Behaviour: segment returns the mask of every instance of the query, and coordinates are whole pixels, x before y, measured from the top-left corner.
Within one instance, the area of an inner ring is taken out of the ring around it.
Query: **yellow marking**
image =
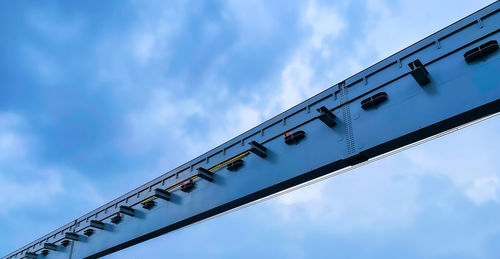
[[[193,176],[179,183],[175,184],[175,185],[170,187],[166,189],[166,191],[170,191],[181,185],[181,183],[198,178],[198,176],[196,175],[194,176]]]
[[[247,151],[230,159],[217,165],[213,167],[208,169],[209,170],[211,171],[216,170],[227,164],[244,157],[248,155],[250,153]]]
[[[154,196],[152,196],[148,198],[142,201],[141,200],[141,204],[143,204],[143,205],[148,202],[156,199],[156,197]]]
[[[242,158],[248,155],[249,155],[250,152],[246,151],[241,154],[234,157],[219,164],[212,167],[207,170],[212,171],[219,169],[224,166],[234,161]],[[181,182],[180,182],[166,189],[167,193],[168,192],[180,186],[182,182]],[[150,200],[153,200],[157,198],[155,196],[151,196],[140,203],[144,203]],[[184,182],[198,178],[199,177],[195,175],[183,181]]]

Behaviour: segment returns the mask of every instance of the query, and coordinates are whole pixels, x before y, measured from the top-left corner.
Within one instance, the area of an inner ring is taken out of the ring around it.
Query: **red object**
[[[291,133],[287,132],[285,133],[285,137],[287,137],[291,135],[289,134]]]

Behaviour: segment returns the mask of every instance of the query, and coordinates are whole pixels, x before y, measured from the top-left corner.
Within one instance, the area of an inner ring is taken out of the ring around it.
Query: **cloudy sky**
[[[489,4],[492,0],[427,0],[257,1],[109,1],[55,2],[1,1],[0,7],[0,93],[0,254],[4,255],[157,176],[183,163],[422,38]],[[107,258],[163,258],[170,256],[195,258],[500,258],[500,163],[498,159],[500,120],[498,116],[452,134],[340,175],[238,211],[163,236],[113,254]]]

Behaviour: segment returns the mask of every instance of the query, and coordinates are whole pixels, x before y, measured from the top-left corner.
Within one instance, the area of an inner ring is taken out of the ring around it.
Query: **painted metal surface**
[[[467,64],[464,58],[464,53],[491,40],[500,40],[500,2],[496,2],[389,57],[231,140],[67,224],[2,258],[24,258],[28,252],[37,254],[38,258],[92,258],[99,257],[238,207],[328,174],[351,166],[500,111],[500,50]],[[303,130],[305,137],[291,143],[285,143],[285,134]],[[84,231],[90,228],[91,220],[97,220],[104,223],[104,229],[94,228],[93,235],[85,236]],[[418,59],[417,66],[421,63],[428,73],[417,72],[419,79],[408,65]],[[56,251],[49,250],[47,255],[41,256],[45,243],[53,243],[57,245]],[[68,232],[77,234],[78,241],[70,240],[66,247],[60,245],[66,238]],[[121,219],[116,225],[110,221],[120,212]],[[265,147],[256,149],[249,144],[253,141]],[[235,170],[227,170],[227,165],[239,165]],[[362,107],[361,102],[368,99],[370,105]],[[190,179],[195,187],[188,191]],[[325,112],[324,106],[332,113]]]

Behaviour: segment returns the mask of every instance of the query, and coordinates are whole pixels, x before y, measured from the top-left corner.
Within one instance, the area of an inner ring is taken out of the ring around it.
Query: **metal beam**
[[[2,258],[19,258],[41,253],[46,243],[57,244],[57,251],[51,251],[45,258],[75,258],[93,258],[102,256],[174,230],[351,166],[490,115],[500,112],[500,56],[497,42],[500,37],[500,3],[496,2],[420,41],[286,111],[210,151],[141,186]],[[307,137],[292,145],[285,143],[285,133],[298,132],[307,133]],[[96,222],[100,222],[95,233],[87,237],[82,233],[90,227],[96,227]],[[192,184],[192,191],[183,192],[179,189],[187,183]],[[111,218],[117,218],[120,213],[127,214],[114,224],[110,223]],[[146,209],[140,206],[152,200],[158,200]],[[113,231],[101,230],[104,225],[109,226]],[[237,171],[233,170],[235,161],[239,164]],[[71,239],[71,246],[67,246],[66,239]]]

